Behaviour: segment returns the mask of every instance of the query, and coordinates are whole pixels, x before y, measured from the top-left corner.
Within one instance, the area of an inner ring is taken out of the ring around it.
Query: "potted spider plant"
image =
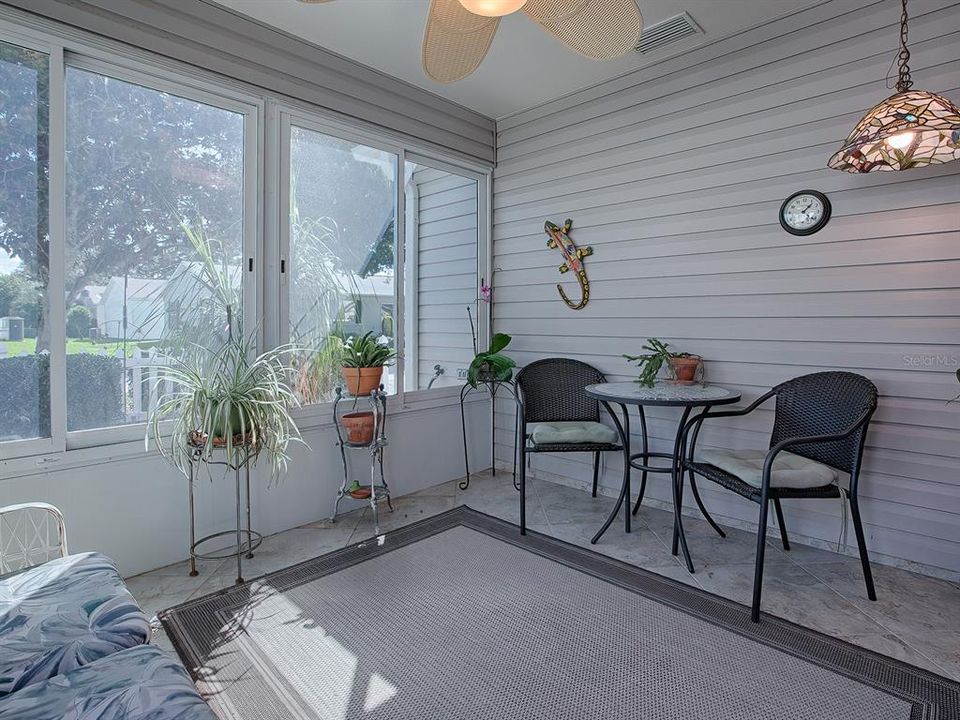
[[[390,364],[396,357],[396,352],[386,344],[378,341],[370,331],[360,337],[351,337],[345,342],[341,351],[341,373],[349,393],[356,396],[366,396],[379,387],[384,367]]]
[[[662,368],[666,365],[669,370],[672,382],[679,384],[691,384],[697,381],[697,372],[702,370],[702,359],[699,355],[683,352],[675,352],[669,349],[669,345],[656,338],[648,338],[647,343],[641,347],[647,352],[634,356],[624,354],[625,359],[636,363],[641,372],[637,382],[646,387],[653,387],[656,380]]]
[[[296,349],[292,346],[281,346],[253,358],[254,343],[229,339],[217,349],[194,347],[193,351],[160,367],[162,384],[169,389],[161,395],[149,418],[145,443],[148,450],[151,440],[161,455],[171,460],[184,474],[188,474],[191,460],[210,460],[219,448],[231,459],[235,450],[245,448],[254,461],[263,454],[269,460],[275,478],[286,467],[288,446],[291,441],[300,441],[300,433],[289,411],[299,404],[287,381],[286,357]]]
[[[505,382],[511,380],[516,364],[514,360],[500,353],[512,340],[510,335],[503,333],[496,333],[492,339],[488,351],[477,353],[467,370],[467,381],[471,386],[476,387],[482,382]]]

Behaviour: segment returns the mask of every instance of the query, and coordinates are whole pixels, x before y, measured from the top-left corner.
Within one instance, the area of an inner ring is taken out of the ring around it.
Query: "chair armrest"
[[[772,390],[759,397],[749,405],[739,410],[729,410],[716,412],[712,412],[710,407],[707,408],[690,422],[699,421],[701,422],[708,417],[712,419],[717,418],[742,416],[750,413],[774,395],[774,391]]]
[[[765,494],[769,486],[772,465],[777,455],[788,448],[800,445],[838,441],[846,439],[860,428],[867,421],[873,413],[875,408],[869,408],[855,421],[845,429],[838,433],[796,437],[784,439],[769,450],[764,460],[761,491]]]
[[[866,411],[853,423],[849,427],[838,433],[809,436],[803,436],[785,439],[772,448],[768,454],[773,454],[791,446],[823,442],[837,441],[846,439],[863,425],[873,413],[874,409],[871,408]]]
[[[700,425],[707,419],[744,416],[748,414],[775,395],[775,390],[770,390],[745,407],[739,410],[729,410],[717,412],[712,412],[709,406],[687,422],[682,432],[680,457],[683,462],[692,461],[695,448],[695,444]],[[690,443],[689,458],[687,451],[688,437],[693,427],[697,428],[694,434],[694,440]]]

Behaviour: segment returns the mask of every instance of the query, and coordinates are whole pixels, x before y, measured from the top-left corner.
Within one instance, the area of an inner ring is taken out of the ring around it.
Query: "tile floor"
[[[806,546],[794,545],[790,552],[784,552],[776,539],[770,540],[764,580],[763,609],[768,612],[960,681],[960,585],[886,566],[874,565],[878,602],[868,601],[857,559]],[[637,515],[632,534],[626,535],[619,523],[612,526],[593,550],[744,603],[749,603],[753,574],[754,534],[728,528],[726,540],[716,535],[704,520],[689,518],[684,523],[697,572],[692,576],[669,551],[672,514],[646,505]],[[474,476],[469,488],[462,492],[453,481],[395,499],[393,513],[382,513],[381,532],[393,529],[462,504],[515,523],[518,519],[518,497],[508,474]],[[254,559],[245,562],[244,576],[250,579],[373,536],[372,512],[365,507],[340,516],[335,523],[319,521],[266,538]],[[536,480],[528,482],[528,528],[586,547],[615,501],[608,497],[591,498],[587,492]],[[128,579],[127,584],[148,614],[231,585],[236,571],[229,561],[206,561],[200,564],[200,577],[190,578],[185,562]],[[169,644],[162,635],[157,642]]]

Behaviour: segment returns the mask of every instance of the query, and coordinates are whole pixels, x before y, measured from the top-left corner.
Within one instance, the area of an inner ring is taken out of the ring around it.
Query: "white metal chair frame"
[[[67,556],[68,552],[64,517],[57,507],[46,503],[32,502],[0,507],[0,576],[40,564],[54,558]]]

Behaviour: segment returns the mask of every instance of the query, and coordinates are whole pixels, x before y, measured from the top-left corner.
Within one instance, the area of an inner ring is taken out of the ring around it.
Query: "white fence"
[[[122,382],[122,396],[124,400],[125,423],[138,423],[147,421],[150,410],[156,406],[160,396],[173,390],[173,385],[164,375],[162,365],[168,364],[167,359],[153,348],[148,349],[134,348],[133,352],[126,359],[121,348],[115,353],[123,365]]]

